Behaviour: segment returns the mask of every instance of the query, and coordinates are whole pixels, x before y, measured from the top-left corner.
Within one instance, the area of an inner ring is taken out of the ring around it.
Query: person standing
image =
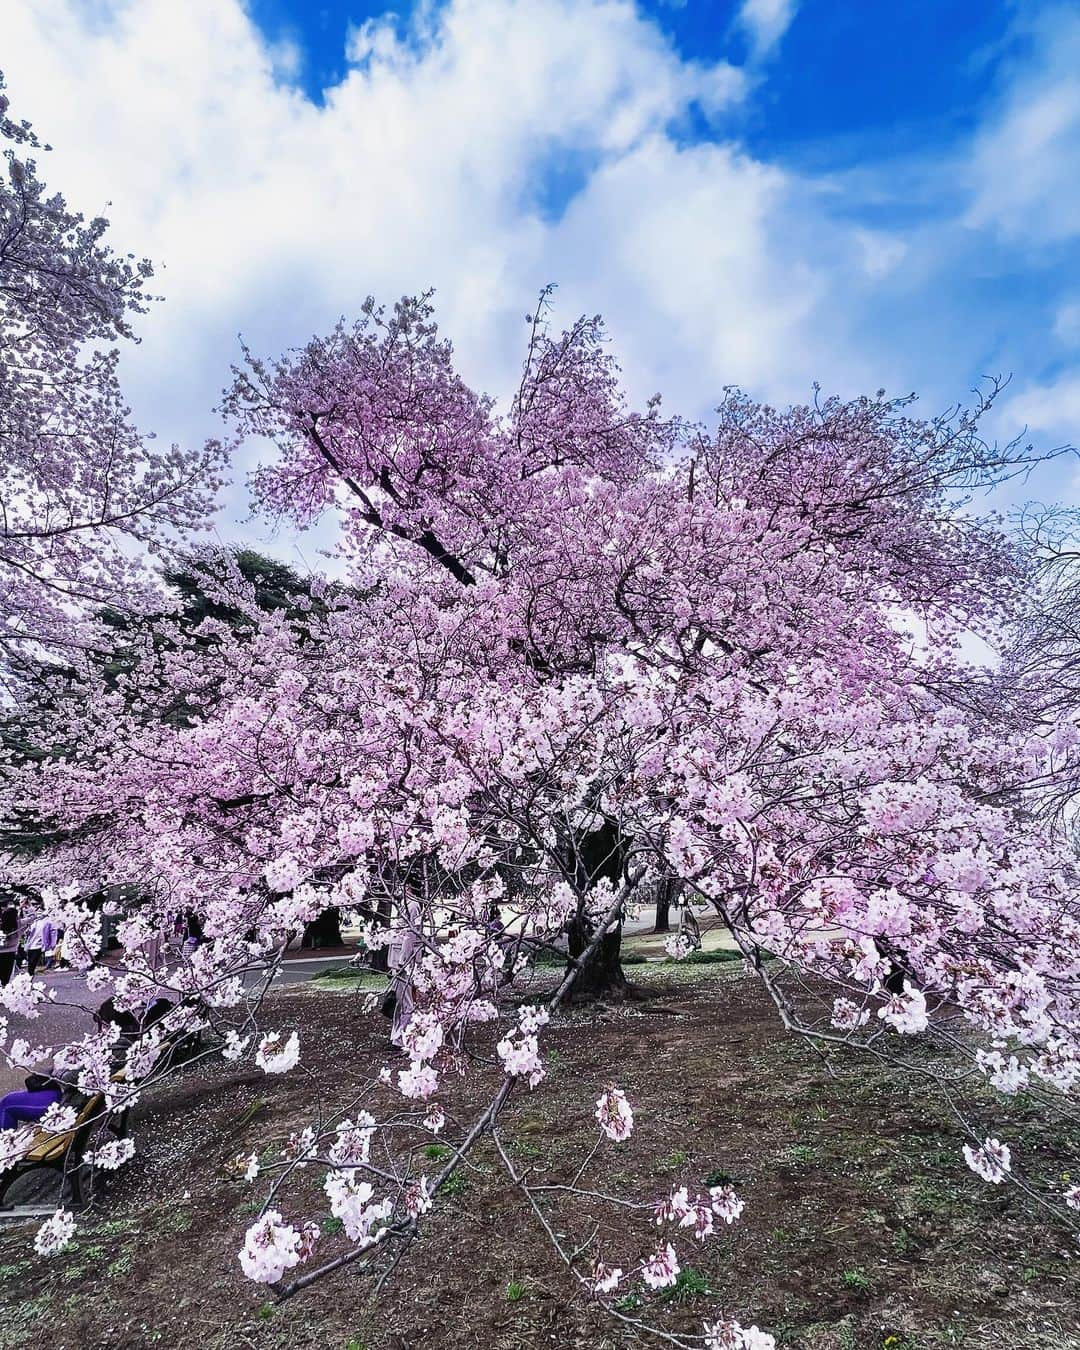
[[[56,928],[50,919],[44,916],[39,916],[31,923],[25,943],[28,974],[33,977],[45,951],[50,951],[55,947],[57,940]]]
[[[5,986],[10,980],[14,972],[21,936],[22,927],[17,906],[9,901],[0,911],[0,986]]]
[[[404,919],[404,923],[399,923],[392,932],[389,950],[389,965],[393,974],[392,987],[394,998],[391,1043],[401,1048],[404,1030],[411,1019],[414,1005],[414,988],[412,976],[412,966],[418,949],[422,944],[421,927],[422,918],[420,906],[409,896],[406,901],[405,914],[399,917]]]

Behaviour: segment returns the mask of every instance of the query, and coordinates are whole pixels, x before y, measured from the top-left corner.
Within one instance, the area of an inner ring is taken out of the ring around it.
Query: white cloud
[[[800,328],[822,287],[813,263],[802,258],[783,218],[799,188],[791,176],[718,145],[681,146],[674,132],[693,104],[714,119],[745,92],[745,77],[728,64],[681,60],[659,30],[625,0],[535,0],[525,5],[458,0],[401,36],[389,22],[369,24],[350,37],[351,70],[318,107],[279,81],[280,48],[264,41],[236,0],[118,0],[92,10],[72,0],[18,0],[8,7],[4,49],[14,107],[55,144],[47,176],[89,212],[109,207],[114,239],[154,258],[166,301],[141,325],[146,341],[126,362],[138,411],[167,433],[191,435],[211,425],[205,415],[235,358],[238,328],[260,349],[278,350],[356,309],[369,291],[384,299],[436,285],[440,318],[473,379],[505,388],[521,357],[524,315],[543,283],[558,281],[566,313],[599,308],[615,319],[648,384],[670,367],[697,376],[697,397],[712,401],[728,380],[756,381],[772,392],[809,387],[810,364],[796,372]],[[545,183],[564,160],[583,165],[578,193],[563,216],[545,203]]]
[[[1030,385],[1009,399],[1004,410],[1016,433],[1025,429],[1049,434],[1059,443],[1080,444],[1080,370],[1073,370],[1048,383]]]
[[[1060,342],[1068,346],[1080,346],[1080,301],[1074,300],[1069,300],[1059,306],[1054,317],[1053,332]]]
[[[558,317],[604,312],[636,392],[662,391],[669,407],[704,414],[731,382],[778,402],[807,396],[814,378],[843,393],[922,386],[931,413],[965,389],[982,348],[965,347],[980,320],[957,324],[952,290],[958,259],[974,233],[958,220],[944,221],[930,241],[859,224],[840,181],[818,181],[750,156],[726,130],[729,112],[754,94],[754,83],[729,64],[686,61],[629,0],[453,0],[403,29],[383,20],[352,32],[347,75],[317,106],[283,80],[298,54],[258,33],[240,0],[6,0],[2,54],[15,109],[55,145],[43,175],[88,214],[109,209],[114,244],[153,257],[166,301],[142,322],[143,344],[125,356],[125,383],[141,422],[170,438],[197,439],[218,429],[211,412],[243,333],[257,351],[273,354],[354,313],[368,292],[385,301],[435,285],[441,327],[453,338],[465,378],[498,394],[510,387],[522,355],[525,315],[545,282],[560,283]],[[764,40],[794,13],[793,4],[745,5]],[[691,112],[712,119],[715,141],[695,141],[685,134]],[[941,313],[962,333],[937,340]],[[551,182],[570,185],[553,202]]]
[[[1080,56],[1080,16],[1075,9],[1063,8],[1033,15],[1026,30],[1028,53],[1012,71],[997,110],[978,134],[970,167],[972,200],[968,216],[969,225],[994,227],[1004,236],[1029,242],[1055,242],[1080,235]]]
[[[798,6],[798,0],[743,0],[735,22],[748,36],[754,57],[763,57],[776,47],[792,23]]]

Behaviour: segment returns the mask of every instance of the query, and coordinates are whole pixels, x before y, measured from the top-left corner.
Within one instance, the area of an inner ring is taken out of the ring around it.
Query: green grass
[[[725,948],[717,948],[710,950],[699,949],[693,952],[681,961],[671,963],[686,965],[713,964],[732,962],[740,962],[745,959],[742,951]]]
[[[457,1171],[450,1176],[440,1189],[441,1194],[450,1197],[458,1196],[468,1190],[469,1184],[468,1179],[462,1172]]]
[[[114,1278],[128,1275],[134,1267],[134,1252],[133,1248],[128,1248],[106,1267],[106,1274]]]
[[[685,1302],[700,1297],[710,1296],[713,1292],[706,1277],[700,1272],[691,1267],[684,1267],[679,1271],[674,1285],[662,1291],[660,1298],[666,1302]]]
[[[799,1166],[804,1166],[814,1163],[818,1158],[818,1151],[814,1146],[806,1144],[795,1144],[786,1149],[779,1159],[781,1163]]]
[[[517,1280],[510,1280],[507,1284],[505,1294],[506,1301],[509,1303],[515,1303],[521,1300],[525,1295],[527,1291],[527,1287],[524,1282]]]
[[[852,1267],[844,1271],[841,1277],[841,1282],[844,1288],[860,1297],[866,1297],[872,1291],[873,1285],[872,1279],[864,1267]]]
[[[657,1166],[660,1171],[667,1172],[674,1172],[686,1165],[689,1154],[683,1149],[675,1149],[658,1161]]]
[[[386,973],[343,965],[339,967],[334,967],[313,977],[306,987],[321,992],[374,992],[386,989],[388,977]]]

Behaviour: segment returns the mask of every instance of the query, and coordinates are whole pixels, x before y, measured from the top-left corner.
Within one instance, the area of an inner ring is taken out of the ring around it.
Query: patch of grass
[[[106,1273],[112,1277],[123,1277],[130,1273],[134,1265],[134,1250],[128,1247],[120,1255],[106,1267]]]
[[[449,1197],[459,1196],[468,1190],[469,1184],[468,1178],[460,1171],[455,1171],[447,1180],[440,1189],[442,1194]]]
[[[166,1218],[163,1226],[175,1233],[185,1233],[191,1228],[194,1217],[190,1209],[178,1209]]]
[[[873,1287],[872,1278],[863,1266],[849,1268],[843,1272],[841,1278],[841,1283],[845,1289],[859,1297],[865,1297],[869,1295]]]
[[[891,1245],[895,1254],[904,1257],[914,1254],[919,1248],[919,1242],[906,1228],[900,1227],[893,1235]]]
[[[344,1231],[344,1221],[337,1216],[329,1215],[320,1224],[322,1234],[328,1236],[336,1235]]]
[[[707,1188],[728,1185],[733,1185],[737,1184],[731,1174],[723,1168],[711,1170],[703,1179],[703,1185]]]
[[[505,1298],[508,1303],[515,1303],[521,1300],[525,1295],[527,1291],[527,1287],[524,1282],[517,1280],[510,1280],[507,1284],[505,1292]]]
[[[452,1150],[447,1145],[436,1143],[425,1145],[421,1151],[424,1158],[430,1161],[440,1161],[451,1156]]]
[[[345,1346],[345,1350],[368,1350],[368,1346],[366,1342],[357,1337],[351,1337]]]
[[[107,1238],[126,1235],[130,1232],[134,1224],[134,1220],[130,1218],[118,1218],[102,1221],[93,1225],[89,1231],[97,1238]]]
[[[510,1150],[518,1157],[528,1160],[533,1160],[541,1156],[542,1150],[536,1145],[528,1141],[520,1140],[513,1140],[510,1144]]]
[[[680,961],[671,963],[682,965],[717,964],[732,962],[740,962],[745,959],[741,951],[724,948],[718,948],[711,950],[696,950]]]
[[[269,1321],[275,1316],[275,1309],[273,1304],[269,1302],[264,1302],[258,1308],[256,1314],[257,1318],[261,1321]]]
[[[785,1150],[778,1160],[782,1163],[804,1166],[811,1164],[818,1160],[818,1151],[814,1146],[807,1144],[794,1144]]]
[[[621,1297],[614,1302],[613,1307],[618,1311],[624,1313],[634,1313],[642,1307],[644,1302],[641,1296],[633,1293],[629,1293]]]
[[[374,992],[384,989],[387,984],[387,976],[385,972],[379,972],[343,965],[320,973],[312,978],[308,985],[310,989],[322,992],[346,993],[351,992]]]
[[[657,1166],[660,1171],[667,1172],[674,1172],[686,1165],[689,1155],[685,1149],[675,1149],[658,1161]]]
[[[684,1267],[679,1272],[674,1285],[662,1292],[661,1299],[666,1302],[684,1302],[698,1297],[709,1296],[713,1292],[706,1277],[700,1272],[691,1267]]]

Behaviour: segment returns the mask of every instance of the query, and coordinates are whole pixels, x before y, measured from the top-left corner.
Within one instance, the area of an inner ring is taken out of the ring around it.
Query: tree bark
[[[571,1001],[590,1001],[598,999],[622,997],[626,992],[628,984],[620,961],[622,928],[621,922],[615,926],[614,931],[604,935],[588,962],[578,975],[570,994]],[[568,955],[575,961],[587,947],[593,935],[591,927],[580,917],[572,922],[568,935]]]
[[[595,930],[584,914],[584,898],[599,881],[606,878],[618,889],[622,882],[625,846],[614,821],[606,820],[600,827],[578,840],[571,860],[581,897],[577,914],[568,927],[568,954],[573,962],[588,948]],[[621,918],[601,939],[584,968],[579,973],[570,994],[571,1001],[585,1001],[604,998],[621,998],[629,987],[620,961],[622,930]]]
[[[335,906],[326,910],[305,927],[300,947],[307,949],[344,945],[340,927],[340,912]]]
[[[381,897],[375,906],[363,905],[359,907],[359,912],[364,920],[375,925],[386,927],[389,923],[391,904],[389,897]],[[389,947],[385,945],[371,950],[369,960],[370,969],[374,972],[389,973]]]

